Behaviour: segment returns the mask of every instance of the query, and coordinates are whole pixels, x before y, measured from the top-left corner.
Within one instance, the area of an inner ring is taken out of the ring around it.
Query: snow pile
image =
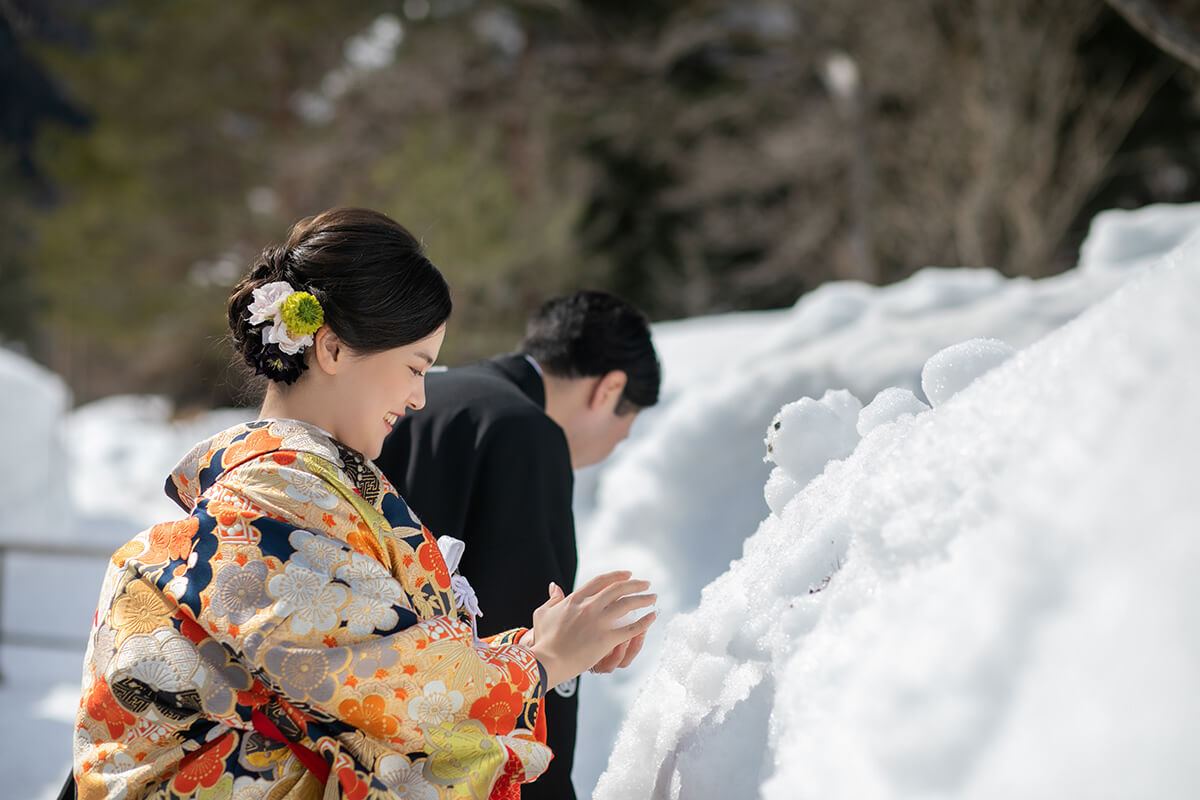
[[[1152,204],[1133,211],[1116,209],[1101,212],[1093,218],[1086,241],[1081,246],[1079,269],[1085,271],[1098,271],[1114,267],[1124,269],[1130,266],[1147,266],[1181,245],[1200,228],[1200,204]]]
[[[68,526],[58,525],[46,530],[45,515],[47,508],[63,509],[66,489],[62,476],[64,461],[58,425],[70,402],[70,393],[62,379],[28,360],[0,347],[0,418],[3,422],[2,446],[4,457],[0,463],[0,538],[23,541],[55,539],[63,536]]]
[[[1174,246],[1190,230],[1200,229],[1200,206],[1156,206],[1134,212],[1106,212],[1095,220],[1084,248],[1086,267],[1043,280],[1009,279],[987,269],[924,269],[902,283],[879,288],[853,282],[826,284],[787,310],[693,319],[655,326],[655,340],[664,364],[664,397],[658,406],[640,414],[629,439],[603,465],[578,475],[576,497],[581,579],[610,569],[629,568],[654,581],[661,621],[696,607],[702,588],[726,570],[769,509],[763,494],[773,506],[793,488],[764,461],[763,433],[782,406],[804,398],[822,398],[828,390],[845,390],[863,402],[875,398],[855,424],[860,436],[890,414],[913,413],[929,403],[921,372],[933,354],[968,340],[991,339],[966,345],[994,363],[1057,329],[1128,280],[1158,248]],[[588,677],[580,691],[581,742],[574,771],[576,790],[587,796],[603,769],[622,716],[660,654],[666,626],[659,622],[648,637],[645,651],[630,670],[598,679]],[[826,460],[846,455],[818,449],[796,457],[814,459],[805,472],[820,471]],[[947,380],[946,393],[963,385],[949,364],[937,372]],[[972,353],[951,349],[941,358],[973,360]]]
[[[1072,323],[1016,355],[998,342],[974,341],[937,354],[924,364],[923,389],[935,407],[923,410],[913,396],[887,391],[849,422],[855,399],[839,392],[785,406],[767,432],[771,457],[795,488],[789,499],[777,478],[771,512],[745,544],[745,555],[703,590],[700,607],[669,622],[659,664],[638,693],[595,798],[628,798],[1181,797],[1200,791],[1200,764],[1192,757],[1200,725],[1200,540],[1194,534],[1200,510],[1192,466],[1200,449],[1200,422],[1186,400],[1200,392],[1200,316],[1200,247],[1197,241],[1157,266]],[[830,458],[821,475],[812,478],[810,447]],[[845,458],[859,427],[866,433]]]

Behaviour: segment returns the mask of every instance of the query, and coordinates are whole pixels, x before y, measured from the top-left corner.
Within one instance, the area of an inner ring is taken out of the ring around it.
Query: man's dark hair
[[[628,302],[614,295],[599,291],[585,290],[547,301],[529,321],[518,351],[534,358],[545,372],[558,377],[571,378],[600,376],[614,370],[624,371],[628,379],[616,412],[623,415],[653,405],[658,401],[661,378],[661,368],[651,340],[649,324],[644,314]]]

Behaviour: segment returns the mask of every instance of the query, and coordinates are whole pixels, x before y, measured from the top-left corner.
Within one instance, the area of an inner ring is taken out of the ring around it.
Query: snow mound
[[[580,546],[580,579],[612,569],[632,569],[654,582],[662,622],[652,628],[641,656],[632,668],[599,679],[588,678],[580,700],[580,727],[596,745],[577,751],[574,773],[576,788],[586,796],[604,768],[604,758],[622,717],[663,648],[667,619],[697,607],[702,590],[742,554],[746,540],[768,513],[777,515],[822,465],[809,465],[800,480],[763,460],[762,435],[781,407],[803,397],[820,398],[830,389],[845,390],[858,399],[878,398],[859,413],[855,434],[865,436],[885,422],[903,426],[907,417],[927,409],[920,376],[928,360],[944,348],[973,339],[999,339],[1019,351],[1057,329],[1128,281],[1135,270],[1102,224],[1092,230],[1105,241],[1088,240],[1090,256],[1105,266],[1038,280],[1007,279],[990,269],[924,269],[903,282],[879,288],[856,282],[827,283],[784,311],[735,314],[656,324],[653,335],[663,361],[665,382],[661,404],[640,414],[629,439],[604,464],[577,474],[575,507]],[[1154,211],[1136,219],[1137,224],[1158,225]]]
[[[1200,392],[1194,354],[1200,349],[1200,243],[1160,264],[1070,324],[980,375],[992,355],[952,374],[974,380],[951,402],[874,427],[848,458],[834,462],[761,523],[740,558],[703,590],[699,607],[668,622],[661,659],[633,703],[594,799],[706,797],[825,798],[1177,797],[1194,795],[1200,780],[1193,744],[1200,733],[1200,585],[1200,539],[1193,535],[1200,508],[1191,467],[1200,448],[1200,421],[1183,400]],[[841,418],[825,420],[841,431]]]
[[[28,359],[0,347],[0,420],[4,420],[3,429],[3,459],[0,463],[0,505],[4,510],[0,517],[0,537],[20,541],[44,541],[65,538],[69,524],[47,525],[46,512],[48,508],[59,510],[66,508],[65,484],[61,476],[65,460],[59,433],[59,424],[70,403],[70,392],[62,379]]]
[[[1181,245],[1200,229],[1200,204],[1154,204],[1132,211],[1116,209],[1101,212],[1092,219],[1087,237],[1081,248],[1079,265],[1081,269],[1095,270],[1116,267],[1144,266]]]

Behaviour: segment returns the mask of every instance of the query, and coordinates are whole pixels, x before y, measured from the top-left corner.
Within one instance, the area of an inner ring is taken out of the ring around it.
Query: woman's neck
[[[258,419],[293,419],[316,426],[333,438],[332,425],[333,420],[325,404],[320,403],[317,398],[303,387],[296,385],[284,388],[272,382],[267,388],[259,413]]]

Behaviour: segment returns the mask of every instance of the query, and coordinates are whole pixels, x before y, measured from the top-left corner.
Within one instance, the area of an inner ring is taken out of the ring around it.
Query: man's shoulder
[[[550,426],[557,427],[538,403],[510,377],[496,368],[492,360],[433,372],[426,377],[426,407],[413,415],[413,420],[440,418],[444,421],[452,418],[463,424],[522,426],[537,430]]]
[[[518,402],[515,404],[535,406],[531,399],[516,385],[501,373],[489,368],[487,362],[447,368],[439,370],[431,370],[426,377],[426,391],[445,394],[446,400],[463,402],[473,399],[481,398],[504,404]]]

